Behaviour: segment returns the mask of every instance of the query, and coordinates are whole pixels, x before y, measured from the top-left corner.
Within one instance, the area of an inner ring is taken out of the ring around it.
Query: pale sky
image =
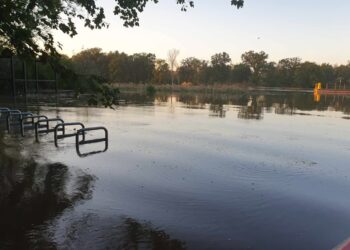
[[[106,52],[118,50],[131,54],[141,52],[155,53],[158,58],[166,58],[167,50],[175,48],[180,50],[180,59],[192,56],[202,59],[209,60],[212,54],[225,51],[230,54],[233,63],[238,63],[243,52],[251,50],[268,52],[270,60],[275,61],[289,57],[301,57],[304,61],[327,62],[334,64],[346,64],[350,58],[350,0],[245,0],[244,8],[238,10],[230,5],[230,0],[195,0],[195,7],[186,12],[180,12],[180,6],[175,4],[176,0],[162,0],[157,4],[149,3],[144,11],[140,16],[140,27],[128,28],[123,27],[122,22],[119,18],[113,15],[113,8],[114,0],[97,0],[98,4],[104,7],[110,28],[92,31],[79,25],[77,37],[72,38],[56,32],[56,37],[64,46],[63,53],[71,55],[87,48],[100,47]]]

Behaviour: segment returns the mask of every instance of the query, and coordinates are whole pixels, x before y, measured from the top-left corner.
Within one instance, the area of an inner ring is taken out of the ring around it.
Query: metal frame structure
[[[39,135],[42,134],[54,133],[54,142],[56,147],[58,147],[58,140],[70,137],[75,137],[76,153],[81,157],[85,157],[94,154],[106,152],[108,149],[109,143],[109,139],[108,130],[104,127],[92,127],[86,128],[83,123],[77,122],[66,123],[60,118],[49,118],[44,115],[34,115],[30,112],[22,112],[19,110],[13,110],[6,108],[0,107],[0,121],[6,121],[7,131],[10,132],[11,126],[16,125],[20,127],[21,134],[24,138],[25,134],[25,130],[35,130],[35,136],[37,143],[39,140]],[[81,153],[80,146],[88,144],[99,143],[104,141],[104,149],[99,151],[95,151],[86,153]],[[104,131],[104,137],[95,139],[86,140],[86,133],[92,131]],[[80,128],[74,133],[66,134],[66,128],[71,126],[79,126]],[[54,122],[58,123],[54,128],[50,128],[50,122]],[[1,119],[5,115],[7,119]],[[60,135],[59,132],[63,132]],[[14,120],[15,122],[11,121]]]
[[[0,110],[0,122],[2,120],[6,120],[6,117],[5,119],[1,118],[3,117],[3,113],[4,115],[5,113],[7,118],[7,115],[10,110],[11,109],[1,107]]]
[[[108,150],[108,143],[109,139],[108,134],[108,130],[104,127],[89,127],[91,128],[86,128],[78,130],[76,134],[76,148],[77,154],[81,157],[85,157],[89,155],[105,152]],[[103,150],[90,152],[88,153],[81,153],[80,149],[80,145],[83,145],[95,143],[99,143],[100,142],[105,142],[105,147]],[[91,131],[97,131],[99,130],[103,130],[105,134],[104,138],[100,138],[96,139],[86,140],[85,136],[86,132]],[[80,140],[80,135],[84,136],[83,137],[83,140]]]
[[[58,118],[53,118],[49,119],[40,119],[36,122],[35,127],[35,135],[37,143],[39,140],[39,134],[45,133],[46,134],[50,133],[55,131],[55,128],[51,129],[50,128],[50,122],[55,122],[64,123],[64,121],[62,119]],[[45,130],[40,130],[40,128],[45,128]],[[43,123],[45,122],[45,124],[43,125],[40,124]],[[63,128],[61,131],[65,132],[64,131]]]
[[[39,79],[39,74],[38,65],[40,62],[36,60],[34,61],[35,65],[35,79],[28,79],[27,65],[26,61],[21,61],[22,65],[23,79],[17,79],[16,77],[15,62],[16,57],[13,56],[9,57],[0,57],[0,59],[5,59],[9,60],[10,66],[10,77],[5,79],[0,79],[1,80],[3,80],[10,81],[11,85],[12,94],[15,99],[17,95],[17,82],[23,82],[24,84],[24,93],[26,97],[28,93],[28,82],[35,82],[35,87],[36,91],[34,91],[38,94],[40,89],[39,88],[39,83],[41,82],[54,83],[55,85],[55,92],[57,95],[58,91],[58,86],[57,75],[56,71],[53,70],[54,75],[54,79]]]
[[[67,126],[79,126],[83,129],[85,129],[85,125],[79,122],[73,122],[71,123],[63,123],[56,125],[55,129],[54,130],[54,138],[55,146],[58,147],[58,140],[61,139],[71,137],[75,137],[77,133],[66,134],[65,131]],[[64,128],[63,129],[63,133],[60,135],[58,135],[58,132],[60,127]],[[85,140],[85,132],[83,135],[83,140]]]
[[[48,117],[44,115],[32,115],[30,116],[26,116],[21,118],[20,123],[21,129],[21,133],[24,138],[25,134],[24,134],[26,129],[29,130],[35,130],[35,123],[36,125],[35,119],[40,120],[41,118],[48,119]],[[32,120],[28,123],[24,122],[29,119],[31,119]],[[29,125],[31,126],[28,126]]]
[[[7,120],[7,131],[10,132],[12,124],[13,125],[21,126],[21,119],[24,117],[28,116],[32,116],[34,115],[30,112],[22,112],[19,110],[9,110],[8,112],[6,122]],[[12,121],[14,117],[16,122],[17,120],[17,123],[13,123]]]

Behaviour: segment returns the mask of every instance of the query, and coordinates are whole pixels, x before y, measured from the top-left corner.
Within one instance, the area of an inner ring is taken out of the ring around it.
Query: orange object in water
[[[322,85],[321,83],[317,83],[315,84],[314,93],[315,99],[316,101],[316,96],[321,95],[350,95],[350,89],[322,89]]]

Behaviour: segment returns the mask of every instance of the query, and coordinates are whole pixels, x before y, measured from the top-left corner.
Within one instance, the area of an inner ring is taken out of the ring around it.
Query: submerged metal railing
[[[55,129],[54,130],[54,138],[55,146],[58,147],[58,140],[61,139],[70,137],[74,137],[78,134],[76,133],[72,133],[68,134],[64,133],[66,132],[66,127],[73,126],[78,126],[82,128],[83,129],[85,128],[84,124],[83,124],[79,122],[74,122],[72,123],[63,123],[56,125]],[[62,130],[60,131],[64,132],[60,135],[58,134],[60,126],[61,128],[62,126]],[[85,138],[85,133],[84,136],[83,134],[84,138]]]
[[[108,134],[108,130],[104,127],[92,127],[88,128],[84,128],[77,131],[76,136],[76,150],[78,155],[82,157],[85,157],[89,155],[105,152],[108,150],[108,139],[109,141]],[[98,151],[94,151],[87,153],[81,153],[80,149],[80,145],[83,145],[95,143],[99,143],[100,142],[104,142],[105,144],[105,146],[103,150]],[[89,131],[98,131],[100,130],[104,131],[104,137],[102,138],[86,140],[85,134]],[[81,141],[80,139],[80,135],[81,135],[83,139]]]
[[[108,130],[104,127],[86,127],[83,123],[79,122],[75,122],[65,123],[63,119],[59,118],[49,118],[44,115],[35,115],[30,112],[23,112],[19,110],[13,110],[9,108],[1,107],[0,110],[0,122],[6,122],[6,129],[8,133],[12,132],[12,128],[15,127],[19,128],[22,137],[25,137],[25,130],[35,130],[35,138],[38,143],[39,141],[39,134],[45,134],[54,133],[54,143],[57,148],[58,146],[58,140],[71,137],[75,137],[75,142],[76,150],[77,154],[81,157],[85,157],[89,155],[105,152],[108,150],[109,137],[108,136]],[[90,144],[101,143],[104,142],[104,147],[102,150],[89,152],[85,153],[81,153],[80,146]],[[86,140],[86,133],[94,131],[104,131],[104,136],[99,138],[92,139]],[[79,129],[74,130],[75,132],[67,133],[67,127],[79,127]],[[56,123],[53,128],[52,123]]]
[[[22,112],[19,110],[9,110],[8,112],[6,122],[7,120],[7,131],[10,132],[11,128],[11,126],[16,126],[20,127],[21,125],[21,120],[23,117],[32,116],[34,115],[30,112]]]
[[[50,123],[53,122],[64,123],[64,121],[62,119],[58,118],[52,118],[50,119],[40,119],[36,122],[35,127],[35,133],[36,141],[39,141],[39,134],[45,133],[46,134],[56,131],[54,130],[56,129],[52,128],[50,130]],[[46,124],[41,124],[44,123]],[[45,129],[42,129],[43,128]]]
[[[24,138],[25,134],[25,130],[35,130],[35,123],[36,125],[35,119],[40,120],[41,118],[48,119],[48,117],[43,115],[29,115],[31,116],[26,116],[21,118],[20,120],[20,124],[21,134]],[[28,120],[31,119],[31,121],[27,122],[26,121]]]

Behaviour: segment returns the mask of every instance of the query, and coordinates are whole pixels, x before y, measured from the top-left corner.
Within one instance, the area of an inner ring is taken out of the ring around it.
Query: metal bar
[[[49,119],[40,119],[36,122],[35,127],[35,133],[36,141],[39,141],[39,134],[42,133],[46,133],[55,132],[55,129],[49,129],[49,123],[52,122],[57,122],[64,123],[64,121],[62,119],[58,118],[53,118]],[[46,128],[46,130],[39,130],[39,128]],[[41,123],[44,123],[45,121],[45,125],[41,125]],[[62,131],[61,129],[60,131]],[[64,131],[63,132],[64,134]]]
[[[0,108],[0,121],[2,121],[6,119],[7,117],[7,115],[10,109],[6,108]],[[6,118],[5,119],[1,117],[3,117],[3,114],[5,114]]]
[[[38,82],[55,82],[55,80],[38,80]],[[25,79],[15,79],[16,82],[21,82],[25,81]],[[35,78],[34,80],[32,79],[31,79],[27,79],[27,82],[36,82]],[[4,79],[7,80],[9,79]]]
[[[24,91],[26,97],[27,95],[27,70],[26,63],[27,62],[23,61],[23,66],[24,82]]]
[[[11,56],[11,75],[12,89],[12,93],[15,100],[16,98],[16,91],[15,76],[14,58],[15,57]]]
[[[76,148],[77,154],[81,157],[85,157],[89,155],[105,152],[108,150],[108,130],[104,127],[91,127],[89,128],[84,128],[77,131],[76,136]],[[96,151],[91,152],[82,154],[80,150],[80,145],[95,143],[99,143],[97,142],[105,142],[105,146],[104,150]],[[97,130],[102,130],[106,133],[105,134],[104,138],[95,139],[89,140],[85,140],[85,133],[89,131],[99,131]],[[79,136],[82,135],[83,135],[83,140],[81,141],[79,140]]]
[[[7,131],[10,132],[10,128],[11,124],[10,119],[11,119],[13,115],[17,115],[21,117],[21,111],[19,110],[10,110],[9,112],[8,110],[7,119],[6,117],[7,125]]]
[[[0,108],[0,112],[7,112],[11,110],[8,108]]]
[[[32,121],[28,124],[31,124],[31,129],[35,129],[35,124],[34,119],[39,119],[41,118],[48,119],[48,117],[43,115],[31,115],[33,116],[28,116],[22,117],[20,121],[21,123],[21,131],[22,137],[26,136],[24,135],[25,129],[25,123],[24,123],[27,119],[31,119]],[[29,129],[28,126],[27,129]]]
[[[91,144],[94,143],[104,142],[108,139],[105,138],[101,138],[103,139],[94,139],[82,141],[79,142],[79,145]]]
[[[56,96],[58,93],[58,87],[57,74],[55,70],[54,74],[55,88]]]
[[[70,134],[65,135],[65,130],[67,126],[79,126],[83,129],[85,128],[84,124],[83,124],[79,122],[74,122],[72,123],[63,123],[56,125],[54,133],[54,138],[55,146],[58,147],[58,139],[62,139],[66,137],[71,137],[74,135]],[[63,127],[64,130],[62,135],[58,135],[58,129],[61,127]],[[83,133],[83,140],[85,140],[85,133]],[[73,134],[76,135],[76,134],[77,133]],[[79,129],[78,131],[80,131]]]
[[[76,135],[76,133],[70,133],[72,134],[67,134],[57,135],[57,139],[62,139],[70,137],[75,137]]]

